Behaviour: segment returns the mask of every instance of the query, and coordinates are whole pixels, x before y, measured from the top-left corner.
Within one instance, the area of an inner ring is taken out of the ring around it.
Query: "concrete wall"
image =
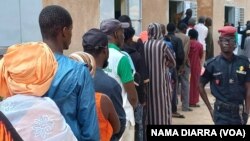
[[[245,24],[247,20],[250,20],[250,14],[248,14],[250,11],[250,1],[248,0],[205,0],[207,1],[201,0],[197,0],[198,10],[198,16],[204,15],[202,16],[208,16],[212,18],[213,22],[213,27],[212,25],[213,31],[213,36],[215,48],[215,55],[218,55],[220,52],[220,48],[217,42],[219,37],[218,29],[224,26],[225,6],[230,6],[239,8],[243,8],[245,9],[244,22]]]
[[[150,23],[155,22],[161,23],[166,25],[168,22],[169,17],[168,14],[169,4],[169,0],[142,0],[142,31],[147,29],[147,28]]]
[[[204,0],[206,1],[202,0],[197,0],[197,6],[198,4],[197,13],[197,17],[201,16],[212,17],[213,17],[213,8],[212,10],[213,4],[213,0]]]
[[[66,8],[70,13],[73,19],[73,31],[72,42],[68,51],[65,51],[65,55],[75,51],[82,50],[81,42],[81,38],[83,34],[89,29],[93,27],[99,27],[100,11],[100,0],[43,0],[43,6],[54,4],[60,5]],[[245,22],[250,19],[250,0],[197,0],[197,4],[198,8],[197,10],[198,16],[210,16],[213,20],[213,34],[215,49],[215,54],[219,54],[220,50],[219,45],[218,47],[217,41],[219,36],[218,29],[222,27],[224,24],[225,5],[229,6],[240,7],[245,9]],[[142,0],[142,30],[146,30],[149,23],[153,22],[157,22],[165,24],[169,23],[169,0]]]
[[[225,1],[223,0],[213,0],[214,5],[213,6],[213,14],[214,16],[212,17],[213,21],[213,35],[214,45],[214,49],[215,55],[218,55],[220,52],[220,48],[217,41],[218,41],[219,36],[218,29],[224,26],[224,14],[225,10],[224,5],[225,7]]]
[[[99,28],[99,17],[100,13],[99,8],[100,10],[99,1],[100,0],[43,0],[43,6],[51,5],[54,4],[62,6],[66,9],[68,10],[71,15],[73,20],[73,24],[72,39],[71,44],[69,50],[68,50],[63,53],[68,54],[69,54],[75,51],[79,51],[83,50],[82,47],[81,43],[82,39],[81,40],[83,33],[84,33],[89,29],[94,27]]]
[[[245,13],[244,24],[245,24],[247,20],[250,20],[250,0],[234,0],[234,5],[238,7],[243,8],[245,9]]]
[[[250,0],[246,0],[245,5],[246,6],[245,11],[245,24],[247,20],[250,20],[250,4]],[[247,14],[248,12],[249,14]]]

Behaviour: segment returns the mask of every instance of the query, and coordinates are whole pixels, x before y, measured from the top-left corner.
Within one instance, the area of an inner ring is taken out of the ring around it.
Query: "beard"
[[[107,67],[108,65],[108,60],[105,60],[104,64],[103,65],[103,69]]]

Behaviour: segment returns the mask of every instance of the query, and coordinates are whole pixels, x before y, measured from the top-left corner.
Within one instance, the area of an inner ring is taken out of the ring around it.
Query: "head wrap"
[[[0,62],[0,92],[0,96],[5,98],[12,95],[17,94],[24,94],[37,96],[41,96],[46,93],[50,86],[57,69],[57,63],[55,57],[50,49],[45,43],[41,42],[27,42],[29,43],[17,44],[9,47],[6,53]]]
[[[77,61],[84,63],[85,63],[87,64],[91,75],[94,76],[95,74],[96,68],[96,64],[95,60],[92,55],[89,54],[89,53],[78,51],[80,52],[75,52],[69,55],[70,58]]]

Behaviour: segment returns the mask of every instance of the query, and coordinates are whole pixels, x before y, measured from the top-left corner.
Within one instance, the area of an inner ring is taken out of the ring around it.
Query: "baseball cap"
[[[219,36],[235,36],[236,30],[236,28],[231,26],[225,26],[218,30],[218,32],[222,34]]]
[[[122,28],[127,28],[129,27],[129,23],[125,22],[120,22],[119,20],[113,19],[105,19],[107,20],[103,20],[100,25],[100,30],[106,34],[109,35],[115,32],[117,29]]]
[[[84,49],[99,49],[100,47],[104,47],[108,45],[108,40],[107,35],[102,32],[101,30],[94,28],[91,29],[84,34],[82,38],[82,45]]]

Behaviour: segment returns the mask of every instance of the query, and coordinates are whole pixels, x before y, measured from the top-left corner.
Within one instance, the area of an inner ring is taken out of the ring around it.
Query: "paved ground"
[[[185,112],[181,110],[181,102],[178,103],[178,112],[184,115],[186,117],[184,118],[172,118],[173,124],[174,125],[209,125],[213,124],[211,117],[207,108],[205,104],[201,98],[200,99],[199,103],[200,107],[191,108],[193,109],[193,111]],[[214,102],[214,98],[209,94],[209,99],[212,104]]]
[[[186,117],[184,118],[172,118],[173,124],[174,125],[213,125],[213,122],[210,115],[208,110],[205,104],[201,98],[200,99],[199,103],[200,107],[196,108],[191,108],[194,110],[190,112],[185,112],[181,111],[181,104],[179,101],[178,108],[178,112],[184,115]],[[211,103],[214,103],[215,101],[214,97],[210,94],[208,96]],[[248,125],[250,125],[250,120],[248,120]]]

